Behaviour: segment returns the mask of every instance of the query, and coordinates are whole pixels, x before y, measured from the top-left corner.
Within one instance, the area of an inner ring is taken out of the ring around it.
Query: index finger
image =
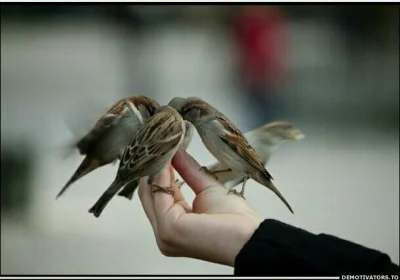
[[[181,191],[175,182],[175,174],[174,169],[172,165],[173,164],[169,165],[169,169],[171,181],[171,186],[173,187],[174,195],[174,199],[175,203],[182,201],[186,200],[185,199]]]
[[[175,155],[172,160],[172,164],[175,169],[180,175],[185,182],[190,186],[195,193],[197,195],[203,191],[207,188],[212,185],[221,184],[214,179],[200,171],[201,165],[189,154],[183,149],[179,149]]]

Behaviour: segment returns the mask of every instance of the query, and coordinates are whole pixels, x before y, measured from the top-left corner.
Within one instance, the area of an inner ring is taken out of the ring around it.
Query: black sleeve
[[[330,235],[324,234],[320,234],[316,235],[306,231],[283,223],[272,219],[266,219],[255,232],[236,257],[235,262],[235,268],[234,272],[235,276],[337,276],[351,274],[377,274],[381,275],[386,274],[399,274],[399,266],[392,263],[388,255]]]

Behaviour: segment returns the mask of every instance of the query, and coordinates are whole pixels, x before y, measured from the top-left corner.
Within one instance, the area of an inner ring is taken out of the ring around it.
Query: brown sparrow
[[[181,145],[181,147],[185,150],[187,149],[190,144],[191,140],[192,140],[195,128],[194,127],[190,122],[186,121],[185,122],[185,128],[186,126],[184,139]],[[119,196],[123,196],[131,200],[136,189],[139,183],[139,181],[134,181],[129,184],[122,189],[118,194]],[[174,107],[170,105],[173,105],[175,101],[173,98],[168,105],[171,107]],[[178,179],[175,181],[177,182],[180,180]]]
[[[260,156],[252,146],[248,142],[243,133],[223,114],[202,99],[194,97],[189,97],[179,104],[175,105],[178,112],[182,115],[183,119],[192,123],[201,137],[202,141],[211,154],[227,169],[223,170],[216,170],[211,173],[206,167],[202,167],[203,170],[216,176],[219,172],[233,171],[242,174],[244,178],[243,182],[242,189],[239,195],[243,197],[245,188],[246,181],[250,178],[267,187],[275,193],[293,214],[292,208],[283,196],[277,189],[271,181],[273,179],[269,172],[265,169],[264,164]],[[227,193],[237,193],[234,189]]]
[[[194,127],[190,122],[186,121],[185,122],[185,134],[184,139],[181,145],[181,147],[185,150],[187,149],[192,139],[194,132],[195,128]],[[132,199],[134,192],[138,186],[139,182],[140,181],[134,181],[124,187],[118,194],[120,196],[126,197],[130,200]],[[178,179],[174,182],[178,183],[179,179]]]
[[[302,131],[291,124],[291,123],[283,121],[276,121],[264,125],[248,132],[244,134],[249,143],[256,151],[260,156],[264,166],[269,162],[270,158],[283,142],[287,141],[293,141],[302,139],[305,137]],[[215,175],[216,179],[230,189],[231,189],[243,182],[244,176],[237,172],[230,171],[216,173]],[[207,169],[212,172],[226,168],[219,162],[215,162],[208,165]]]
[[[117,102],[102,116],[88,133],[71,146],[73,149],[77,148],[80,154],[85,156],[82,162],[73,175],[60,191],[56,198],[62,195],[70,185],[87,174],[98,168],[111,163],[115,163],[122,155],[125,149],[136,133],[138,128],[149,118],[153,115],[157,108],[160,106],[158,102],[148,97],[141,95],[122,99]]]
[[[161,191],[166,193],[173,194],[172,186],[163,187],[155,185],[154,182],[157,175],[165,166],[171,162],[172,158],[182,143],[185,135],[185,122],[176,110],[169,106],[162,106],[157,109],[155,113],[144,125],[140,127],[136,134],[127,147],[122,157],[115,180],[94,205],[90,208],[89,213],[93,213],[94,217],[99,217],[104,208],[118,191],[126,185],[135,184],[143,177],[149,176],[147,183],[153,187],[153,192]]]

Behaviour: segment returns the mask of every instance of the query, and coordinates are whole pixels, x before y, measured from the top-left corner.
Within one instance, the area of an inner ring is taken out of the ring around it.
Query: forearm
[[[398,267],[392,263],[388,255],[336,237],[324,234],[316,235],[301,229],[270,219],[266,219],[260,226],[238,254],[235,260],[235,275],[273,276],[284,275],[310,276],[317,275],[321,276],[351,274],[398,274]]]

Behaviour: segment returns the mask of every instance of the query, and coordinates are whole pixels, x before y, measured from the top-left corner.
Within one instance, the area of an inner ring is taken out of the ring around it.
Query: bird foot
[[[180,190],[181,188],[181,187],[186,183],[182,180],[177,179],[174,181],[174,185],[175,183]]]
[[[169,194],[173,196],[174,196],[174,192],[172,187],[163,187],[153,184],[150,186],[152,187],[152,191],[153,195],[157,192],[163,192],[167,194]]]
[[[199,170],[199,172],[203,172],[207,175],[210,176],[216,180],[218,180],[218,177],[206,167],[204,166],[202,166]]]
[[[243,193],[241,192],[236,191],[238,190],[233,189],[231,190],[229,190],[227,194],[230,195],[228,194],[233,194],[242,198],[246,200],[246,198],[245,198]]]

